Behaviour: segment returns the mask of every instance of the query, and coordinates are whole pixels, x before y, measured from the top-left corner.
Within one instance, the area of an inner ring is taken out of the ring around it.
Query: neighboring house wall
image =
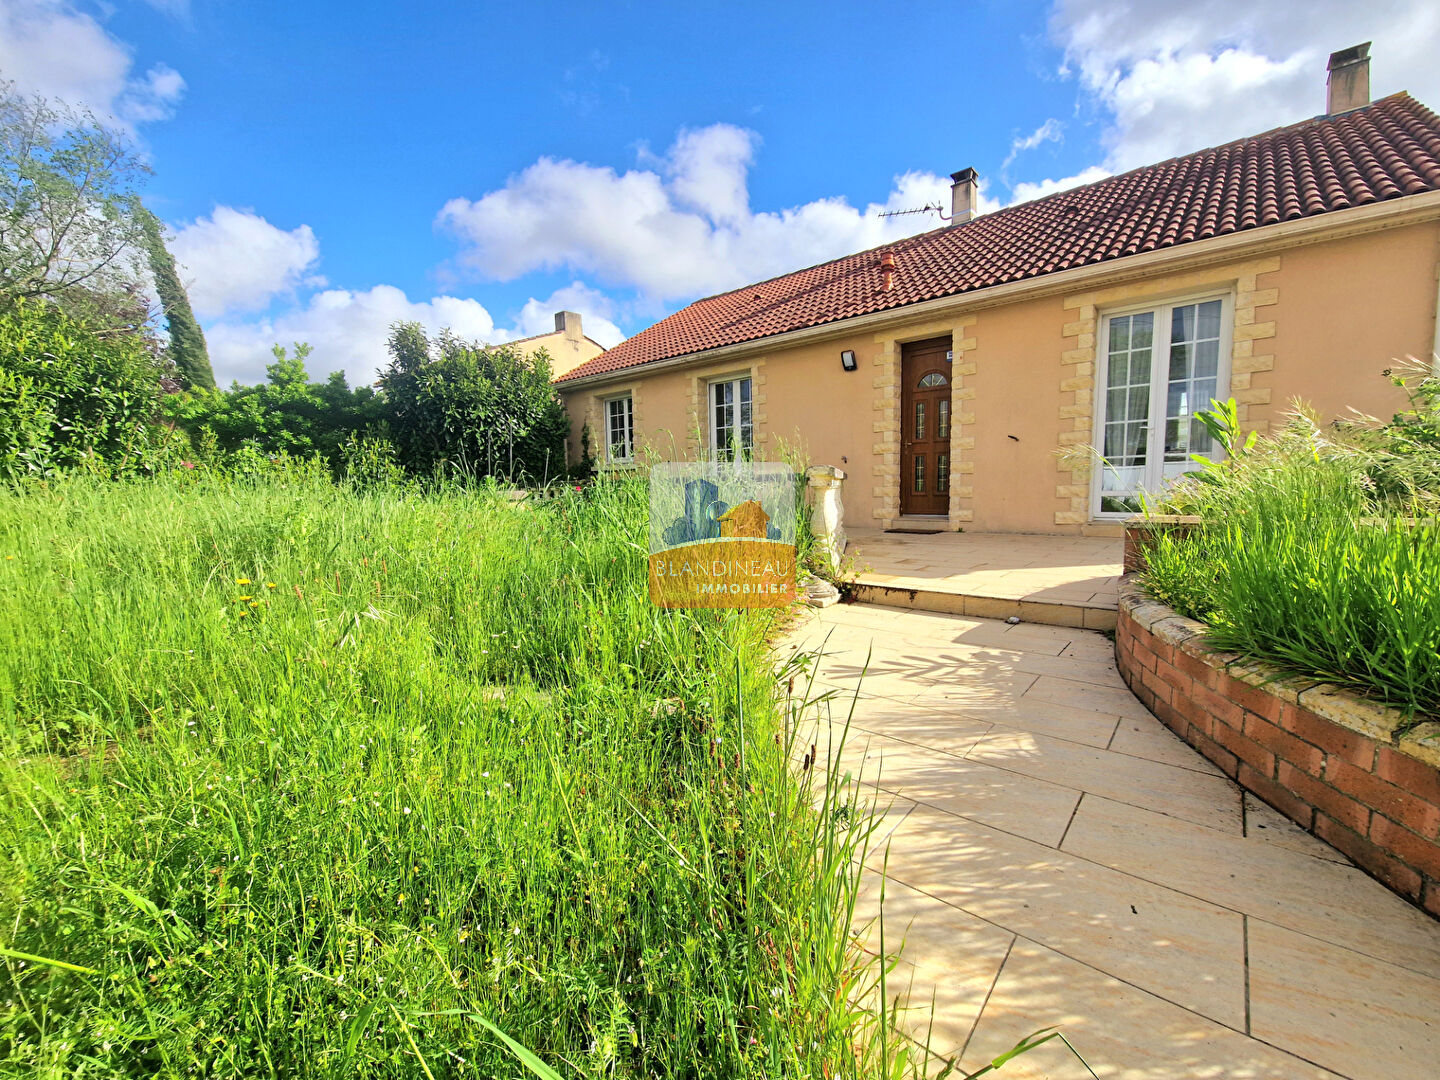
[[[555,315],[556,331],[512,342],[529,357],[543,348],[550,358],[552,377],[557,379],[604,352],[604,347],[583,334],[581,316],[573,312],[560,312]]]
[[[644,367],[572,389],[559,385],[575,427],[571,445],[578,452],[580,424],[591,417],[593,446],[603,462],[603,441],[595,425],[601,399],[631,389],[643,389],[644,414],[636,410],[636,446],[663,459],[693,457],[708,441],[705,386],[712,377],[748,373],[753,379],[757,453],[774,459],[784,444],[798,446],[808,462],[842,466],[847,474],[843,495],[847,522],[891,525],[899,514],[899,365],[902,343],[949,335],[953,347],[950,528],[1073,534],[1093,529],[1091,471],[1084,462],[1056,456],[1059,448],[1093,445],[1101,323],[1108,310],[1199,295],[1225,297],[1227,317],[1220,397],[1235,396],[1245,427],[1266,432],[1280,425],[1297,397],[1328,418],[1348,415],[1351,409],[1386,418],[1404,405],[1404,396],[1380,374],[1398,358],[1431,356],[1435,341],[1440,225],[1432,212],[1425,220],[1327,239],[1275,239],[1226,257],[1200,243],[1159,270],[1123,258],[1071,286],[1075,274],[1057,274],[1041,294],[1001,303],[981,292],[949,300],[943,313],[895,311],[891,319],[863,330],[840,322],[792,345],[782,338],[728,351],[730,356],[646,373]],[[857,371],[842,371],[841,350],[856,352]]]

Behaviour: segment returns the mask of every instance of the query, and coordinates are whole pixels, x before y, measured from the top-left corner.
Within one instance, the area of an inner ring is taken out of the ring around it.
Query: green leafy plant
[[[156,421],[162,368],[142,337],[129,333],[105,334],[78,322],[51,301],[19,300],[0,311],[0,474],[9,479],[53,477],[66,470],[85,469],[111,476],[152,471],[161,464],[172,441],[171,433]]]
[[[319,455],[339,478],[351,464],[346,448],[357,444],[371,446],[384,438],[383,404],[370,387],[350,388],[343,372],[334,372],[322,383],[311,383],[306,364],[312,350],[308,344],[298,342],[291,351],[279,345],[272,347],[273,362],[266,366],[266,382],[250,386],[236,384],[227,390],[168,396],[163,402],[168,417],[198,442],[203,438],[221,455],[234,454],[247,445],[262,454],[300,456]]]
[[[1233,456],[1177,483],[1157,507],[1196,515],[1202,524],[1189,534],[1158,534],[1147,549],[1146,587],[1156,598],[1205,623],[1213,645],[1271,661],[1286,669],[1346,686],[1410,713],[1440,714],[1440,538],[1434,518],[1440,493],[1440,442],[1430,443],[1427,434],[1437,415],[1435,395],[1420,393],[1411,399],[1415,407],[1386,424],[1360,418],[1327,427],[1298,408],[1284,428],[1268,438],[1241,437],[1233,409],[1221,407],[1201,418]]]
[[[542,486],[566,474],[565,439],[569,429],[568,417],[551,383],[549,360],[543,350],[530,358],[513,346],[487,346],[462,340],[445,331],[432,343],[417,323],[394,326],[389,345],[392,361],[379,379],[385,398],[385,417],[404,466],[416,475],[447,473],[477,478],[498,477],[510,482]]]

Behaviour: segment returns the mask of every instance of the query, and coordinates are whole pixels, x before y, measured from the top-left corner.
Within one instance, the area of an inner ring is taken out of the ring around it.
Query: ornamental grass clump
[[[1232,457],[1184,480],[1153,509],[1197,515],[1201,526],[1186,535],[1158,535],[1146,550],[1145,586],[1157,599],[1206,624],[1211,645],[1269,661],[1287,670],[1342,685],[1411,714],[1440,715],[1440,534],[1435,517],[1440,506],[1440,444],[1428,442],[1425,411],[1403,414],[1387,426],[1357,421],[1327,429],[1301,411],[1273,438],[1240,442],[1232,410],[1221,406],[1208,418],[1221,430]]]
[[[801,706],[778,691],[766,646],[768,613],[659,611],[646,600],[644,482],[609,482],[520,509],[495,492],[457,488],[358,490],[309,474],[235,480],[199,473],[141,484],[74,479],[0,496],[0,844],[0,1072],[34,1076],[518,1077],[534,1065],[578,1077],[741,1077],[897,1075],[896,1041],[857,1006],[878,973],[859,961],[849,924],[870,820],[833,770],[794,775],[785,767]]]

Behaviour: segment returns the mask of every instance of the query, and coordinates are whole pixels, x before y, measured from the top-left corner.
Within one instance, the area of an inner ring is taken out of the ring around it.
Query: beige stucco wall
[[[559,378],[604,352],[604,347],[585,336],[575,336],[559,330],[550,333],[524,339],[515,343],[528,357],[544,348],[550,359],[552,378]]]
[[[844,467],[845,518],[855,524],[891,525],[899,517],[898,366],[902,342],[949,335],[954,343],[951,526],[976,531],[1077,533],[1091,529],[1089,474],[1082,461],[1057,456],[1057,450],[1093,441],[1097,327],[1107,309],[1217,290],[1232,298],[1231,393],[1240,404],[1244,424],[1263,431],[1282,421],[1292,399],[1299,397],[1328,417],[1344,416],[1351,407],[1384,417],[1403,405],[1403,396],[1379,373],[1399,357],[1432,355],[1435,327],[1440,223],[1429,221],[1139,277],[1120,260],[1112,275],[1066,291],[1060,281],[1048,295],[988,306],[982,293],[948,313],[861,332],[840,326],[827,339],[752,353],[732,361],[652,373],[576,390],[560,388],[572,418],[571,454],[578,454],[580,427],[588,418],[595,453],[603,457],[599,401],[616,393],[634,392],[638,444],[660,459],[692,457],[705,440],[704,385],[711,378],[748,372],[754,380],[757,443],[762,456],[779,457],[783,446],[797,447],[806,461]],[[854,349],[859,370],[843,372],[839,354]]]

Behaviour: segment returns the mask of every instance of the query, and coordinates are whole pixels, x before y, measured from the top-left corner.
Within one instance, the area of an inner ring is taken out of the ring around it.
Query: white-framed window
[[[713,381],[708,384],[708,405],[711,448],[719,460],[732,460],[738,450],[742,456],[752,453],[754,442],[752,412],[752,380],[747,375]]]
[[[1141,492],[1157,493],[1176,478],[1195,469],[1191,454],[1218,457],[1222,451],[1195,416],[1197,411],[1210,408],[1212,400],[1228,397],[1232,310],[1231,296],[1213,294],[1180,301],[1110,312],[1101,316],[1097,353],[1096,439],[1105,463],[1096,468],[1092,488],[1092,511],[1098,516],[1127,516],[1138,510]]]
[[[634,429],[633,398],[630,393],[621,396],[609,398],[604,401],[606,444],[606,462],[613,464],[628,464],[634,460]]]

